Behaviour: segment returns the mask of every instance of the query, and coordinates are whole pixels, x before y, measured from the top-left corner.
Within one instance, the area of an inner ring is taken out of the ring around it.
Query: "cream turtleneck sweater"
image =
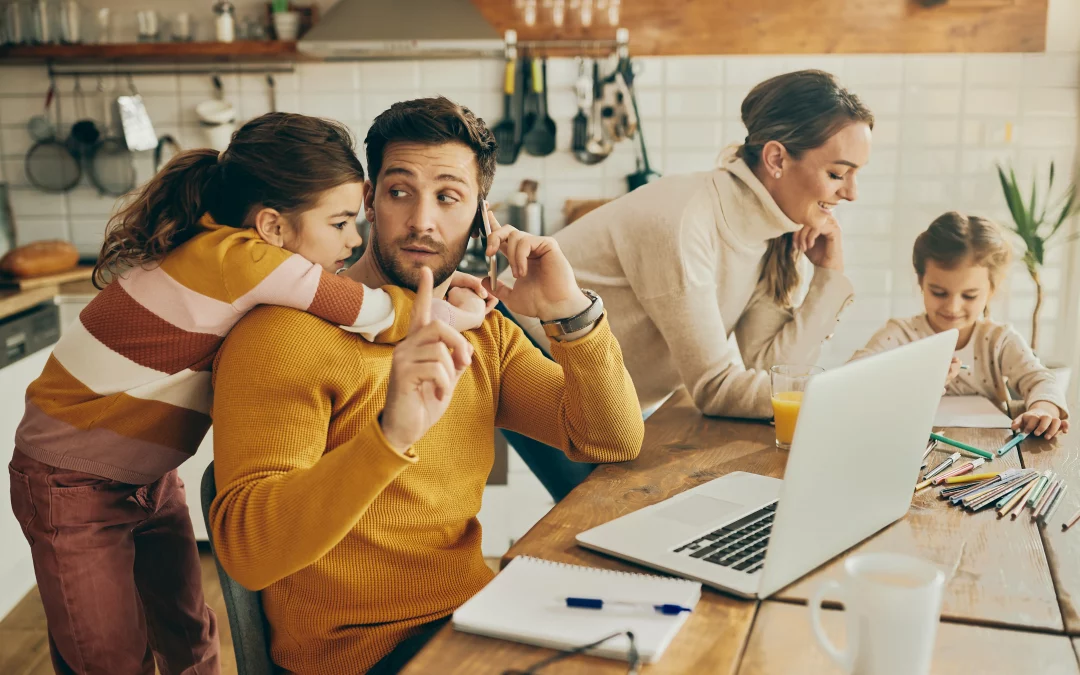
[[[843,273],[816,267],[804,301],[792,311],[776,305],[758,279],[768,241],[801,227],[786,216],[748,166],[729,148],[714,171],[665,177],[592,211],[554,236],[574,269],[579,284],[601,295],[643,408],[651,408],[684,384],[700,410],[707,415],[755,418],[772,418],[768,368],[777,363],[815,363],[822,343],[831,335],[842,311],[853,299],[853,286]],[[548,343],[537,320],[515,316],[541,345]],[[502,281],[513,283],[508,270]],[[728,340],[734,332],[738,347]]]

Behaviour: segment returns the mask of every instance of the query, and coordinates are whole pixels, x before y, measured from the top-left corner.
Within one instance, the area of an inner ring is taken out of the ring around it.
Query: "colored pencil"
[[[1054,495],[1056,491],[1060,486],[1063,480],[1054,474],[1050,482],[1033,504],[1033,517],[1040,513]]]
[[[1027,496],[1034,488],[1038,481],[1035,481],[1030,483],[999,510],[999,517],[1010,514],[1015,517],[1023,507],[1024,501]]]
[[[1063,480],[1056,480],[1052,490],[1047,490],[1045,498],[1039,501],[1041,502],[1033,514],[1033,518],[1044,520],[1046,515],[1049,511],[1049,508],[1066,486]]]
[[[991,488],[965,498],[963,503],[965,507],[977,511],[992,504],[1001,497],[1001,501],[995,506],[1000,506],[1011,497],[1020,489],[1029,482],[1035,480],[1036,475],[1033,471],[1024,470],[1007,480],[1002,480],[999,484],[991,486]]]
[[[994,472],[996,473],[984,473],[950,477],[945,480],[945,484],[958,484],[967,483],[991,479],[996,477],[1001,474]]]
[[[954,453],[923,475],[923,481],[931,479],[947,469],[960,458],[960,453]]]
[[[993,459],[993,454],[986,451],[946,437],[932,432],[931,438],[954,447],[963,449],[973,453],[988,460],[988,461]]]
[[[1023,477],[1006,485],[1000,490],[995,491],[985,496],[983,501],[979,503],[979,507],[994,503],[995,508],[999,508],[1014,497],[1017,493],[1030,483],[1037,479],[1037,475],[1033,472],[1027,474]]]
[[[973,461],[964,463],[958,467],[955,467],[943,473],[932,479],[933,483],[937,485],[943,484],[948,478],[969,473],[983,464],[986,461],[980,458]]]
[[[1080,511],[1079,511],[1071,517],[1067,523],[1063,523],[1062,527],[1063,531],[1067,530],[1079,520],[1080,520]]]
[[[1041,495],[1043,491],[1048,485],[1052,477],[1053,473],[1051,470],[1045,470],[1041,476],[1027,498],[1027,506],[1032,506]]]
[[[1046,513],[1042,517],[1042,521],[1045,525],[1049,520],[1060,503],[1064,494],[1068,487],[1067,485],[1061,485],[1058,490],[1057,493],[1047,509]]]
[[[1025,433],[1017,433],[1004,445],[999,449],[998,449],[996,453],[998,457],[1002,456],[1029,436]]]

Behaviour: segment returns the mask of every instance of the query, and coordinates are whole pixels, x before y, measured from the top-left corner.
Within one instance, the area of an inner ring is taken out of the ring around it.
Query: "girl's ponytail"
[[[102,288],[124,270],[155,262],[196,234],[200,217],[207,211],[207,191],[214,180],[218,165],[218,151],[206,148],[187,151],[177,155],[155,176],[128,199],[121,210],[110,219],[99,258],[94,271],[93,281],[96,287]]]

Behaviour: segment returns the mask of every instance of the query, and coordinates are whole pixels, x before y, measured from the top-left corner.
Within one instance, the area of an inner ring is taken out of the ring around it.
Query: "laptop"
[[[687,578],[742,597],[765,598],[907,514],[958,334],[954,329],[814,376],[806,389],[783,480],[737,471],[577,535],[579,545]]]

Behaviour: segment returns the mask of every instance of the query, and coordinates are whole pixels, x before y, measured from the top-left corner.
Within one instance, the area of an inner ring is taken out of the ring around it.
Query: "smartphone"
[[[481,243],[486,253],[488,237],[492,231],[488,210],[488,202],[481,198],[478,208],[477,218],[475,224],[480,235]],[[497,254],[486,257],[488,265],[488,275],[492,292],[497,288]]]

